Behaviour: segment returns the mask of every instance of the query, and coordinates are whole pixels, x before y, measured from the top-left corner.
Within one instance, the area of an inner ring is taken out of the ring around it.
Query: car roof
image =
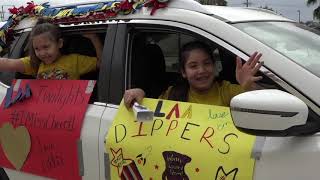
[[[210,12],[198,2],[194,0],[169,0],[168,7],[169,8],[176,8],[190,10],[207,14],[210,14]],[[84,0],[79,0],[77,1],[68,1],[65,3],[51,3],[51,6],[54,7],[59,8],[71,6],[87,5],[91,4],[104,3],[109,1],[114,2],[115,0],[87,0],[83,1]],[[115,1],[120,1],[122,0],[117,0]]]
[[[198,2],[194,0],[171,0],[169,3],[167,8],[174,9],[182,9],[200,13],[208,15],[226,22],[231,23],[243,22],[258,21],[292,21],[288,19],[273,12],[261,9],[255,8],[232,7],[220,6],[206,5],[202,5]],[[66,3],[59,4],[55,3],[49,5],[52,7],[58,8],[73,7],[77,7],[86,6],[103,2],[108,2],[108,0],[88,0],[84,1],[78,1],[72,2],[69,1]],[[31,20],[28,18],[19,23],[15,29],[19,30],[33,27],[36,21],[33,17]],[[144,16],[147,18],[153,18],[150,16]],[[111,19],[118,19],[116,17]]]
[[[274,11],[267,10],[260,8],[253,8],[237,7],[217,6],[207,5],[203,5],[207,10],[211,14],[216,17],[227,22],[234,23],[240,22],[259,21],[293,21],[291,20],[273,12]]]
[[[165,8],[172,8],[188,10],[197,12],[210,15],[211,13],[202,5],[198,2],[194,0],[171,0],[167,7]],[[50,7],[55,8],[63,8],[63,9],[67,7],[78,7],[87,6],[100,3],[112,2],[119,1],[124,1],[122,0],[81,0],[73,1],[75,0],[71,0],[60,3],[62,2],[57,3],[54,1],[50,2]],[[35,25],[36,21],[37,20],[33,17],[34,18],[26,18],[19,22],[20,23],[16,26],[15,30],[20,30],[24,29],[31,28]],[[117,17],[113,18],[110,19],[117,19]]]
[[[192,0],[171,0],[168,5],[168,8],[175,8],[189,10],[199,12],[205,14],[214,16],[224,21],[233,23],[237,22],[260,21],[292,21],[272,11],[259,8],[255,8],[233,7],[222,6],[206,5],[201,5],[198,1]],[[68,3],[52,4],[53,7],[63,7],[70,6],[91,4],[103,2],[106,2],[106,0],[79,0],[74,2],[70,1],[66,2]]]

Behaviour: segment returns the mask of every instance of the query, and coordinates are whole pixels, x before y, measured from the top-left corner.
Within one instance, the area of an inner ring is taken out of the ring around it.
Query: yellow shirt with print
[[[37,76],[37,79],[68,79],[75,80],[80,79],[80,75],[82,75],[92,71],[96,69],[97,62],[97,58],[95,57],[91,57],[78,54],[70,54],[68,55],[63,55],[53,63],[51,64],[46,64],[42,63],[40,64],[38,69],[36,69],[32,67],[30,61],[30,57],[26,57],[22,58],[22,61],[24,65],[25,70],[24,74],[29,75]]]
[[[231,83],[227,81],[223,81],[219,83],[215,82],[209,91],[205,94],[200,94],[190,89],[189,88],[188,97],[188,102],[195,103],[211,105],[226,106],[230,106],[230,102],[233,97],[241,93],[245,92],[243,88],[240,85],[236,84],[231,84]],[[168,99],[172,87],[171,85],[159,98],[162,99]]]

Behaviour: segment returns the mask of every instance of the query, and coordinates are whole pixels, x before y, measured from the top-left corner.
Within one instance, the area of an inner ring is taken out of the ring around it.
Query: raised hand
[[[88,39],[93,40],[99,39],[98,35],[94,33],[86,33],[82,34],[82,36]]]
[[[262,55],[261,53],[256,52],[252,54],[248,60],[248,61],[243,64],[242,63],[241,58],[239,57],[236,58],[237,63],[236,68],[236,78],[239,84],[246,90],[252,90],[252,88],[256,81],[258,81],[262,79],[262,76],[255,76],[255,75],[263,64],[264,63],[259,61]]]
[[[100,40],[98,35],[94,33],[84,33],[82,36],[89,39],[95,48],[97,59],[97,68],[101,67],[100,66],[101,59],[102,57],[103,45]]]

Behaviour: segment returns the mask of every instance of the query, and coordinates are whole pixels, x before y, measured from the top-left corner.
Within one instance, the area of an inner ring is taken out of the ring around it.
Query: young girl
[[[235,84],[217,79],[214,75],[215,60],[213,57],[210,47],[206,44],[198,41],[194,41],[184,45],[181,51],[180,62],[180,70],[186,83],[170,87],[158,98],[165,99],[188,102],[204,104],[225,106],[229,106],[232,97],[241,93],[255,88],[255,82],[263,78],[254,76],[263,64],[258,62],[262,55],[255,52],[243,66],[240,57],[237,57],[236,78],[240,85]],[[127,90],[124,95],[124,102],[126,107],[130,107],[134,101],[140,101],[144,98],[145,94],[142,89],[138,88]]]
[[[25,57],[20,59],[14,59],[0,58],[0,71],[7,71],[20,72],[27,75],[31,75],[35,76],[39,79],[79,79],[81,75],[89,72],[94,70],[99,67],[102,51],[103,46],[100,41],[97,35],[93,34],[87,34],[83,36],[90,39],[94,46],[96,51],[97,57],[91,57],[75,54],[63,55],[60,51],[63,45],[63,41],[61,31],[59,27],[55,25],[51,24],[47,22],[43,19],[39,19],[36,25],[32,30],[29,39],[29,57]]]

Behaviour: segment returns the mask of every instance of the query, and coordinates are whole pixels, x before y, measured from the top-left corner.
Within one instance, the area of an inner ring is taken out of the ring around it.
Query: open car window
[[[85,33],[96,33],[100,39],[101,42],[104,43],[107,30],[107,25],[98,25],[96,26],[91,26],[90,28],[86,27],[76,27],[72,26],[62,27],[62,31],[64,43],[63,47],[61,49],[61,54],[78,54],[82,55],[96,57],[96,52],[94,47],[90,40],[82,36]],[[29,55],[28,40],[30,32],[26,32],[22,35],[26,36],[23,41],[19,36],[16,40],[19,41],[19,45],[15,45],[14,50],[15,50],[14,55],[10,58],[20,58],[25,57]],[[1,81],[10,86],[12,79],[35,79],[34,76],[27,75],[20,73],[11,73],[1,72],[0,75]],[[81,74],[80,79],[87,80],[98,80],[99,69],[96,70],[82,75]],[[97,88],[95,88],[91,98],[90,103],[97,101]],[[11,44],[14,45],[14,43]]]
[[[208,44],[211,48],[213,56],[215,59],[215,74],[219,79],[228,81],[233,84],[237,84],[235,72],[236,68],[236,55],[206,38],[190,33],[173,31],[153,30],[144,29],[144,30],[139,29],[130,31],[129,50],[129,70],[130,72],[128,88],[142,88],[146,93],[146,97],[153,98],[157,98],[170,86],[180,83],[182,80],[179,64],[179,58],[180,50],[184,44],[193,41],[202,41]],[[271,80],[266,77],[261,82],[261,88],[278,88]]]

